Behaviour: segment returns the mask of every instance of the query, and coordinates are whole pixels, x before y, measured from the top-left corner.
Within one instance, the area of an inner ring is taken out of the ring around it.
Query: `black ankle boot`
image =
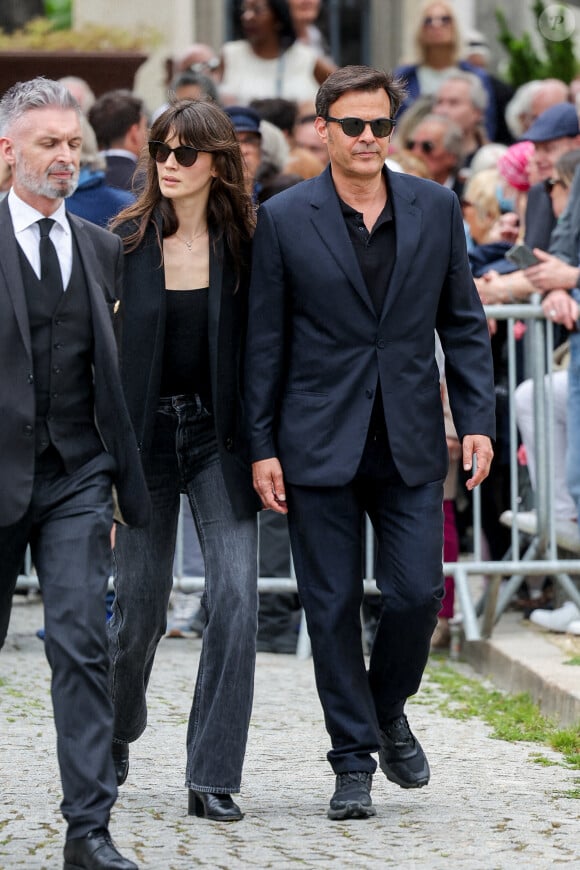
[[[113,741],[112,746],[112,753],[116,777],[118,786],[122,785],[127,779],[129,768],[129,744],[127,743]]]
[[[243,814],[238,806],[229,794],[199,792],[189,788],[188,799],[188,814],[215,821],[236,821],[243,819]]]

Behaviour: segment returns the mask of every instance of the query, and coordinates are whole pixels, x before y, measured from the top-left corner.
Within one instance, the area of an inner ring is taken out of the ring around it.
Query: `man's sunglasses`
[[[181,145],[175,148],[169,147],[166,143],[155,140],[149,140],[148,145],[150,157],[158,163],[165,163],[171,154],[174,154],[176,160],[179,165],[186,167],[191,167],[196,161],[198,156],[199,150],[191,146]]]
[[[568,187],[562,179],[556,178],[551,178],[544,180],[544,187],[547,193],[550,195],[555,186],[560,186],[564,188],[564,189]]]
[[[367,124],[369,125],[374,136],[378,138],[384,138],[389,136],[393,131],[395,124],[394,119],[388,118],[379,118],[368,121],[356,117],[338,118],[327,116],[326,121],[340,124],[344,133],[350,137],[357,137],[362,134]]]
[[[435,150],[436,146],[433,142],[428,140],[422,141],[416,141],[411,139],[406,141],[406,148],[409,150],[413,150],[417,145],[423,154],[431,154]]]

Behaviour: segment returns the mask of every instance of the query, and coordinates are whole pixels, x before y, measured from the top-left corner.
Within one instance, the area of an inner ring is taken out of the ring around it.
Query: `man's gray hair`
[[[439,87],[446,82],[455,80],[467,83],[469,87],[470,100],[474,108],[484,113],[488,107],[489,97],[487,92],[479,76],[468,71],[460,70],[451,70],[442,77]]]
[[[42,77],[38,77],[24,82],[19,82],[8,89],[0,101],[0,136],[5,136],[14,122],[20,119],[24,113],[33,109],[53,107],[64,109],[74,109],[80,116],[81,112],[78,103],[65,86],[60,82]]]

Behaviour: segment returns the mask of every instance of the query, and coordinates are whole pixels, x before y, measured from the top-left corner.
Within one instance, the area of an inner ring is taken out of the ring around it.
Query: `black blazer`
[[[247,296],[250,253],[249,248],[243,253],[248,267],[242,274],[237,288],[233,261],[222,240],[217,241],[210,233],[210,281],[208,302],[210,374],[213,409],[219,453],[227,489],[234,510],[240,518],[252,515],[261,506],[251,484],[251,474],[246,455],[241,396],[241,363],[247,313]],[[166,296],[165,278],[155,225],[151,222],[140,246],[133,252],[125,254],[124,279],[124,299],[125,315],[122,348],[122,380],[140,451],[145,456],[150,448],[160,391],[165,334]],[[124,225],[115,230],[122,236],[127,233],[128,227]],[[156,225],[161,238],[161,220]]]
[[[94,337],[94,382],[96,423],[105,448],[114,456],[117,466],[114,482],[122,520],[132,525],[144,525],[149,519],[149,497],[142,473],[134,435],[122,391],[113,321],[119,320],[122,264],[122,250],[119,240],[104,230],[69,213],[68,219],[77,244],[87,281]],[[34,446],[35,400],[31,343],[27,309],[16,240],[6,199],[0,203],[0,417],[0,525],[12,525],[20,519],[30,504],[34,477]]]
[[[493,374],[486,318],[470,273],[460,207],[456,195],[441,185],[400,173],[386,172],[395,221],[396,257],[381,317],[377,318],[345,225],[329,169],[320,175],[271,198],[260,207],[253,249],[246,364],[246,401],[252,461],[278,456],[288,482],[308,486],[342,486],[354,478],[362,455],[379,378],[393,459],[404,481],[411,487],[445,477],[448,459],[434,336],[436,328],[446,355],[447,388],[458,434],[495,434]]]

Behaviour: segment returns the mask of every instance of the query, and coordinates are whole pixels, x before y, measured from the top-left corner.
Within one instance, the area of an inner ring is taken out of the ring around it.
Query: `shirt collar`
[[[137,155],[130,151],[125,149],[119,148],[110,148],[112,149],[107,149],[101,152],[105,157],[122,157],[127,158],[131,160],[135,163],[137,163]]]
[[[15,233],[19,233],[28,228],[46,216],[20,198],[11,187],[8,196],[8,204],[14,228]],[[70,234],[70,229],[66,215],[64,200],[60,200],[57,208],[50,216],[64,231],[65,233]]]

